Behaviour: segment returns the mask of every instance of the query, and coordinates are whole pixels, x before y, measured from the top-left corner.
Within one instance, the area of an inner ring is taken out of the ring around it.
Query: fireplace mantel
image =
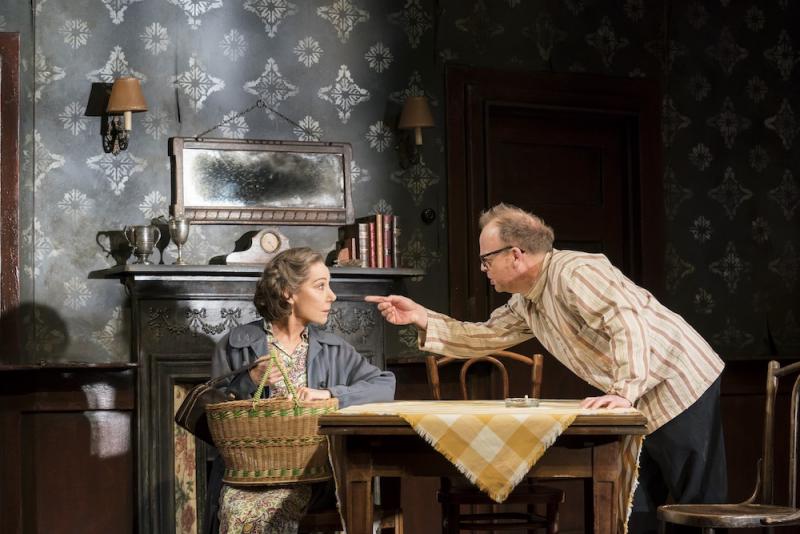
[[[128,264],[89,273],[92,279],[118,279],[124,284],[131,299],[131,362],[137,365],[136,426],[136,470],[139,533],[202,532],[207,465],[211,452],[209,447],[173,424],[173,416],[176,406],[191,386],[207,379],[214,345],[231,327],[258,319],[251,297],[264,266],[256,265],[151,265]],[[344,338],[375,365],[385,369],[384,322],[374,306],[362,300],[365,295],[403,292],[402,280],[423,276],[423,271],[415,269],[382,269],[331,267],[331,287],[338,297],[325,328]],[[186,524],[186,516],[195,517],[191,527]]]
[[[88,278],[101,279],[115,278],[174,277],[196,277],[200,276],[217,277],[225,277],[238,276],[257,280],[263,271],[263,266],[251,264],[211,265],[126,264],[91,272]],[[381,268],[339,267],[335,266],[330,268],[331,275],[333,280],[346,279],[390,279],[394,280],[406,277],[419,277],[424,275],[423,270],[410,268]]]

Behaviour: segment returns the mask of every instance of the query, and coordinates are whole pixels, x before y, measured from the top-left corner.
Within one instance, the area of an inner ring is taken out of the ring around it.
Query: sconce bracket
[[[398,142],[394,144],[394,149],[398,157],[398,162],[401,169],[406,170],[420,163],[422,157],[421,150],[421,146],[416,145],[414,141],[414,134],[412,130],[401,130],[398,134]]]
[[[116,156],[119,152],[128,149],[129,137],[128,132],[124,129],[121,116],[111,116],[108,120],[108,125],[102,139],[104,152],[111,153]]]

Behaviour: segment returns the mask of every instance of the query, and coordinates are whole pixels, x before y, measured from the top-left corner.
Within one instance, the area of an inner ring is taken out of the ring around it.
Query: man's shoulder
[[[605,265],[604,266],[610,265],[608,258],[602,254],[579,251],[563,250],[554,250],[550,264],[550,267],[555,274],[567,274],[572,272],[576,269],[587,266]]]

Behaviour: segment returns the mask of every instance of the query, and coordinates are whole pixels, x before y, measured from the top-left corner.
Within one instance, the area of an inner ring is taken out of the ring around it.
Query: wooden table
[[[373,518],[372,483],[374,476],[394,477],[415,476],[459,476],[456,468],[443,456],[416,434],[409,424],[397,415],[330,414],[320,417],[320,431],[331,437],[331,450],[336,470],[340,475],[340,497],[349,534],[371,534]],[[532,469],[531,476],[543,478],[582,478],[591,482],[592,504],[587,524],[593,524],[595,534],[612,534],[617,520],[614,498],[621,470],[620,441],[626,435],[646,434],[646,418],[639,413],[606,414],[580,415]]]

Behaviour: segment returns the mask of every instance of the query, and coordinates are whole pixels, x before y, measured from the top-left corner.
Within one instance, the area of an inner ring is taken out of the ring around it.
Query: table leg
[[[594,530],[594,534],[616,534],[619,514],[624,512],[617,509],[617,501],[616,496],[619,489],[619,481],[622,465],[619,440],[606,443],[595,445],[593,451],[592,471]]]
[[[348,526],[349,524],[348,533],[357,534],[371,534],[373,521],[372,485],[370,480],[349,480],[347,488],[349,498],[347,510]]]
[[[369,453],[360,452],[347,445],[342,447],[340,442],[339,450],[345,454],[338,455],[340,477],[343,474],[345,488],[343,502],[344,513],[348,534],[373,534],[373,478],[371,457]],[[342,442],[348,438],[341,437]]]

